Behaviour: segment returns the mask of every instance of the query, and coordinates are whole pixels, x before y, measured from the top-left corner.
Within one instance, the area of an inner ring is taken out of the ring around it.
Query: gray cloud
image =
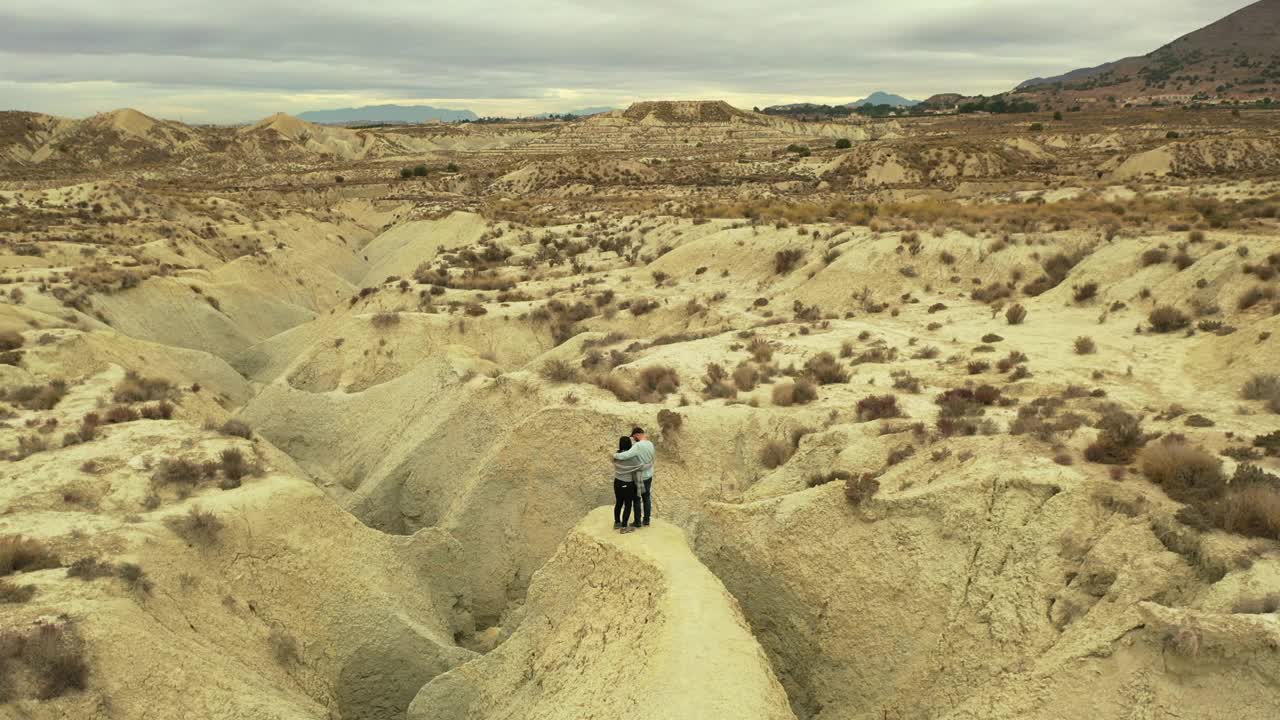
[[[1033,76],[1051,74],[1145,52],[1249,3],[1243,0],[1134,0],[1120,5],[1102,0],[969,0],[963,3],[935,0],[786,2],[782,0],[701,1],[545,0],[535,3],[488,0],[444,4],[396,0],[360,5],[330,0],[240,0],[178,5],[161,1],[9,0],[0,11],[0,105],[80,115],[113,100],[161,115],[177,108],[215,121],[250,120],[264,105],[294,111],[340,102],[419,99],[475,105],[481,113],[566,108],[584,103],[621,103],[640,97],[716,95],[744,103],[816,99],[850,99],[880,88],[917,96],[942,91],[995,92]]]

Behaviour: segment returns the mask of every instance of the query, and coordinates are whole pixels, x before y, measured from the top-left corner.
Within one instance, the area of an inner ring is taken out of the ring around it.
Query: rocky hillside
[[[1022,83],[1017,90],[1045,98],[1051,103],[1114,101],[1120,104],[1162,102],[1169,104],[1226,100],[1252,102],[1270,98],[1280,101],[1280,0],[1261,0],[1203,28],[1188,34],[1144,56],[1132,57],[1048,78],[1036,78]]]

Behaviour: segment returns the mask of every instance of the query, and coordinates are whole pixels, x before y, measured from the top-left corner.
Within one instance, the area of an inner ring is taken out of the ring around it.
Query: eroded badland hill
[[[1205,718],[1269,720],[1280,713],[1280,133],[1270,112],[1167,111],[1023,117],[934,117],[802,124],[713,103],[649,103],[572,122],[404,126],[361,130],[316,126],[282,114],[243,128],[194,128],[124,110],[79,121],[18,112],[0,115],[0,551],[0,716],[17,718],[538,719],[619,718],[992,719]],[[610,448],[635,423],[649,428],[658,446],[655,526],[624,536],[611,531]]]

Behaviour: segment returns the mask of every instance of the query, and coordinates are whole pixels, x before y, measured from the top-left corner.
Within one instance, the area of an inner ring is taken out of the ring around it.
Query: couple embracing
[[[613,455],[613,486],[615,499],[614,516],[614,528],[623,533],[629,533],[643,526],[649,526],[652,506],[650,490],[654,474],[655,447],[642,428],[634,427],[630,436],[619,438],[618,452]],[[628,521],[634,516],[633,524],[628,527]],[[640,512],[643,505],[643,518]]]

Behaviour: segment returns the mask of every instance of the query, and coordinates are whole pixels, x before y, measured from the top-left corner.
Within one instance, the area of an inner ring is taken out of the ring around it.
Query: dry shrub
[[[175,408],[172,404],[166,401],[161,402],[144,406],[140,413],[142,418],[150,420],[166,420],[171,419]]]
[[[372,316],[370,321],[373,327],[380,329],[384,329],[396,326],[400,323],[400,316],[398,312],[385,311],[376,313]]]
[[[753,337],[746,348],[756,362],[763,364],[771,361],[773,354],[773,347],[761,337]]]
[[[880,419],[902,417],[902,413],[897,403],[897,396],[890,394],[877,396],[873,395],[867,396],[858,402],[856,407],[858,419],[863,422]]]
[[[774,469],[783,465],[792,457],[794,450],[791,444],[780,440],[771,440],[762,449],[760,453],[760,461],[763,466],[769,469]]]
[[[29,410],[49,410],[54,408],[66,394],[68,388],[66,382],[56,378],[43,385],[36,385],[22,386],[12,389],[0,389],[0,400],[11,402]]]
[[[204,477],[204,473],[200,465],[191,461],[179,458],[163,460],[153,475],[153,483],[160,485],[166,485],[170,484],[193,487]]]
[[[706,364],[706,373],[702,379],[704,385],[703,396],[709,398],[731,399],[737,397],[737,389],[728,382],[730,376],[721,364],[715,362]]]
[[[1276,397],[1280,397],[1280,375],[1269,373],[1260,373],[1252,376],[1243,386],[1241,392],[1243,398],[1249,400],[1269,400]]]
[[[623,402],[632,402],[636,400],[636,393],[634,385],[621,376],[607,372],[602,372],[591,377],[591,383],[613,394],[616,399]]]
[[[1092,354],[1096,352],[1096,345],[1092,338],[1085,336],[1078,336],[1074,342],[1074,348],[1076,353],[1082,355]]]
[[[1007,309],[1005,316],[1009,325],[1018,325],[1023,323],[1027,315],[1027,310],[1020,304],[1014,304]]]
[[[1097,439],[1086,448],[1085,457],[1091,462],[1116,465],[1127,464],[1145,443],[1146,438],[1141,426],[1141,418],[1133,415],[1116,406],[1111,406],[1106,409],[1097,423],[1099,431]]]
[[[209,511],[204,511],[194,505],[185,515],[170,518],[166,520],[166,525],[190,545],[209,546],[217,543],[224,526],[223,522],[213,513]]]
[[[269,635],[268,640],[274,659],[281,665],[286,667],[301,662],[300,650],[296,639],[281,629],[275,627]]]
[[[821,385],[844,383],[848,382],[849,373],[836,359],[832,353],[824,352],[809,359],[805,365],[806,376]]]
[[[639,298],[630,301],[628,308],[633,316],[642,316],[658,308],[660,303],[650,298]]]
[[[69,566],[66,571],[67,577],[88,581],[115,576],[116,568],[112,563],[104,561],[94,556],[89,556],[78,559]]]
[[[242,452],[237,448],[226,448],[219,454],[220,468],[225,478],[238,484],[241,479],[250,473],[250,469]]]
[[[0,580],[0,604],[20,604],[25,603],[32,599],[36,593],[36,588],[31,585],[18,585],[6,580]],[[0,687],[0,696],[4,690]]]
[[[1154,331],[1160,333],[1167,333],[1182,329],[1189,325],[1190,319],[1185,313],[1171,306],[1159,306],[1151,311],[1148,317],[1148,322]]]
[[[1140,465],[1143,475],[1152,482],[1161,486],[1169,497],[1177,501],[1192,505],[1198,505],[1220,498],[1226,489],[1226,478],[1221,469],[1221,461],[1216,457],[1198,448],[1177,440],[1168,439],[1145,447],[1140,456]]]
[[[138,420],[140,416],[138,412],[128,405],[114,405],[105,412],[103,416],[103,421],[107,424],[119,424]]]
[[[890,466],[896,465],[912,457],[916,454],[916,448],[912,445],[904,445],[893,450],[889,453],[886,460],[886,464]]]
[[[219,428],[220,432],[226,435],[250,439],[252,435],[252,432],[248,425],[239,420],[229,419],[222,424]]]
[[[578,370],[572,363],[564,359],[554,358],[546,361],[539,370],[539,374],[545,379],[550,382],[557,383],[570,383],[578,381]]]
[[[9,630],[0,635],[0,666],[5,672],[0,677],[0,700],[24,699],[16,696],[11,678],[24,677],[24,685],[34,689],[34,698],[41,700],[51,700],[75,691],[83,690],[88,687],[89,668],[82,639],[71,623],[40,622],[33,630]]]
[[[748,392],[754,389],[758,384],[760,380],[760,372],[750,363],[742,362],[734,371],[732,375],[732,379],[737,389],[744,392]]]
[[[849,477],[845,482],[845,496],[850,505],[856,507],[870,499],[878,492],[880,485],[877,479],[869,473],[858,477]]]
[[[660,429],[664,438],[679,431],[682,427],[683,423],[683,416],[677,412],[666,409],[658,411],[657,419]]]
[[[0,333],[0,352],[4,352],[16,350],[24,345],[24,339],[22,335],[15,331],[5,331]]]
[[[1150,248],[1142,253],[1140,257],[1140,266],[1147,267],[1164,263],[1168,258],[1168,253],[1166,249],[1162,248]]]
[[[831,471],[824,474],[820,473],[812,475],[807,479],[806,483],[809,488],[817,487],[823,485],[836,481],[847,481],[852,478],[851,474],[845,471],[839,470]]]
[[[60,567],[58,556],[39,540],[18,535],[0,537],[0,577],[18,573]]]
[[[804,251],[800,249],[789,249],[776,252],[774,260],[774,269],[776,274],[783,275],[790,273],[797,266],[804,256]]]
[[[668,395],[677,391],[680,385],[679,377],[675,369],[667,366],[650,366],[641,370],[637,378],[637,389],[640,402],[659,402]]]
[[[1211,511],[1216,525],[1226,531],[1246,536],[1280,540],[1280,487],[1257,484],[1247,484],[1237,490],[1234,486]]]
[[[1237,301],[1238,309],[1242,311],[1247,310],[1266,300],[1273,300],[1276,296],[1276,291],[1272,288],[1264,286],[1254,286],[1241,294]]]
[[[1073,300],[1077,303],[1083,303],[1095,297],[1099,288],[1098,282],[1088,282],[1073,287]]]
[[[922,383],[918,378],[906,371],[899,370],[890,372],[893,379],[893,388],[901,390],[913,394],[917,394],[921,391]]]
[[[797,404],[806,404],[816,399],[817,395],[816,385],[810,381],[802,378],[793,383],[780,383],[774,386],[772,393],[773,404],[780,406],[789,406]]]
[[[137,402],[160,401],[169,399],[173,391],[172,384],[167,380],[156,378],[145,378],[135,371],[127,371],[125,378],[114,387],[113,400],[118,403],[132,403]]]

